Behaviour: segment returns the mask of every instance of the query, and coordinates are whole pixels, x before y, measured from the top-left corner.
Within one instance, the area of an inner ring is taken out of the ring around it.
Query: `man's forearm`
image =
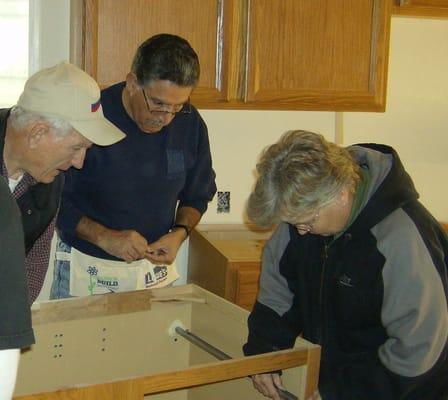
[[[77,226],[76,231],[78,237],[97,246],[109,254],[128,262],[134,261],[145,257],[148,245],[147,241],[141,234],[136,231],[131,229],[125,230],[117,230],[111,229],[85,216],[83,216]]]
[[[98,246],[98,247],[102,247],[101,244],[102,240],[109,230],[108,228],[101,224],[89,218],[90,217],[83,216],[79,222],[76,228],[76,233],[79,238],[89,242]]]
[[[202,216],[198,210],[194,208],[190,207],[182,207],[178,209],[176,215],[175,224],[185,225],[188,228],[189,232],[198,224]]]

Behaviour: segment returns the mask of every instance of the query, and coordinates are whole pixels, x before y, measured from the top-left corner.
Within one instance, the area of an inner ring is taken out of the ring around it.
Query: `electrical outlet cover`
[[[218,190],[217,197],[217,212],[220,213],[229,213],[230,211],[230,192],[228,191],[223,192],[219,191]]]

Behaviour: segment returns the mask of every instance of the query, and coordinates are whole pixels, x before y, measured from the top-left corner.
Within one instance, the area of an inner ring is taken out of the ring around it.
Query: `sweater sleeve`
[[[72,167],[69,170],[65,172],[65,182],[61,200],[61,205],[58,216],[57,221],[57,228],[67,234],[73,237],[76,236],[75,230],[79,222],[84,214],[75,205],[72,199],[75,191],[75,179],[74,175],[76,172]]]
[[[187,175],[186,182],[182,191],[179,196],[179,207],[191,207],[197,209],[202,215],[207,209],[208,203],[212,200],[217,190],[215,182],[215,173],[212,167],[212,161],[209,142],[207,127],[205,123],[199,115],[198,118],[198,134],[196,158],[194,165],[188,170]]]

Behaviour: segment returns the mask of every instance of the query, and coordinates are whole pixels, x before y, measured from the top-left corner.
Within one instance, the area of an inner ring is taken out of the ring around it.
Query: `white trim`
[[[41,69],[50,67],[62,61],[68,60],[70,56],[70,0],[29,0],[29,76]]]
[[[29,76],[33,74],[38,71],[41,67],[41,56],[40,52],[41,40],[41,11],[42,5],[41,0],[30,0],[29,3],[29,60],[28,64],[29,66],[28,70]]]

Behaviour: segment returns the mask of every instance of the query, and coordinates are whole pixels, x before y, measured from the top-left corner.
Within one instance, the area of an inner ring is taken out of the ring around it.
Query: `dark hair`
[[[140,45],[134,57],[132,65],[132,72],[136,74],[139,85],[144,86],[155,80],[167,80],[184,87],[189,86],[193,87],[197,84],[200,72],[199,61],[197,54],[186,40],[178,36],[164,33],[153,36],[149,38]]]

